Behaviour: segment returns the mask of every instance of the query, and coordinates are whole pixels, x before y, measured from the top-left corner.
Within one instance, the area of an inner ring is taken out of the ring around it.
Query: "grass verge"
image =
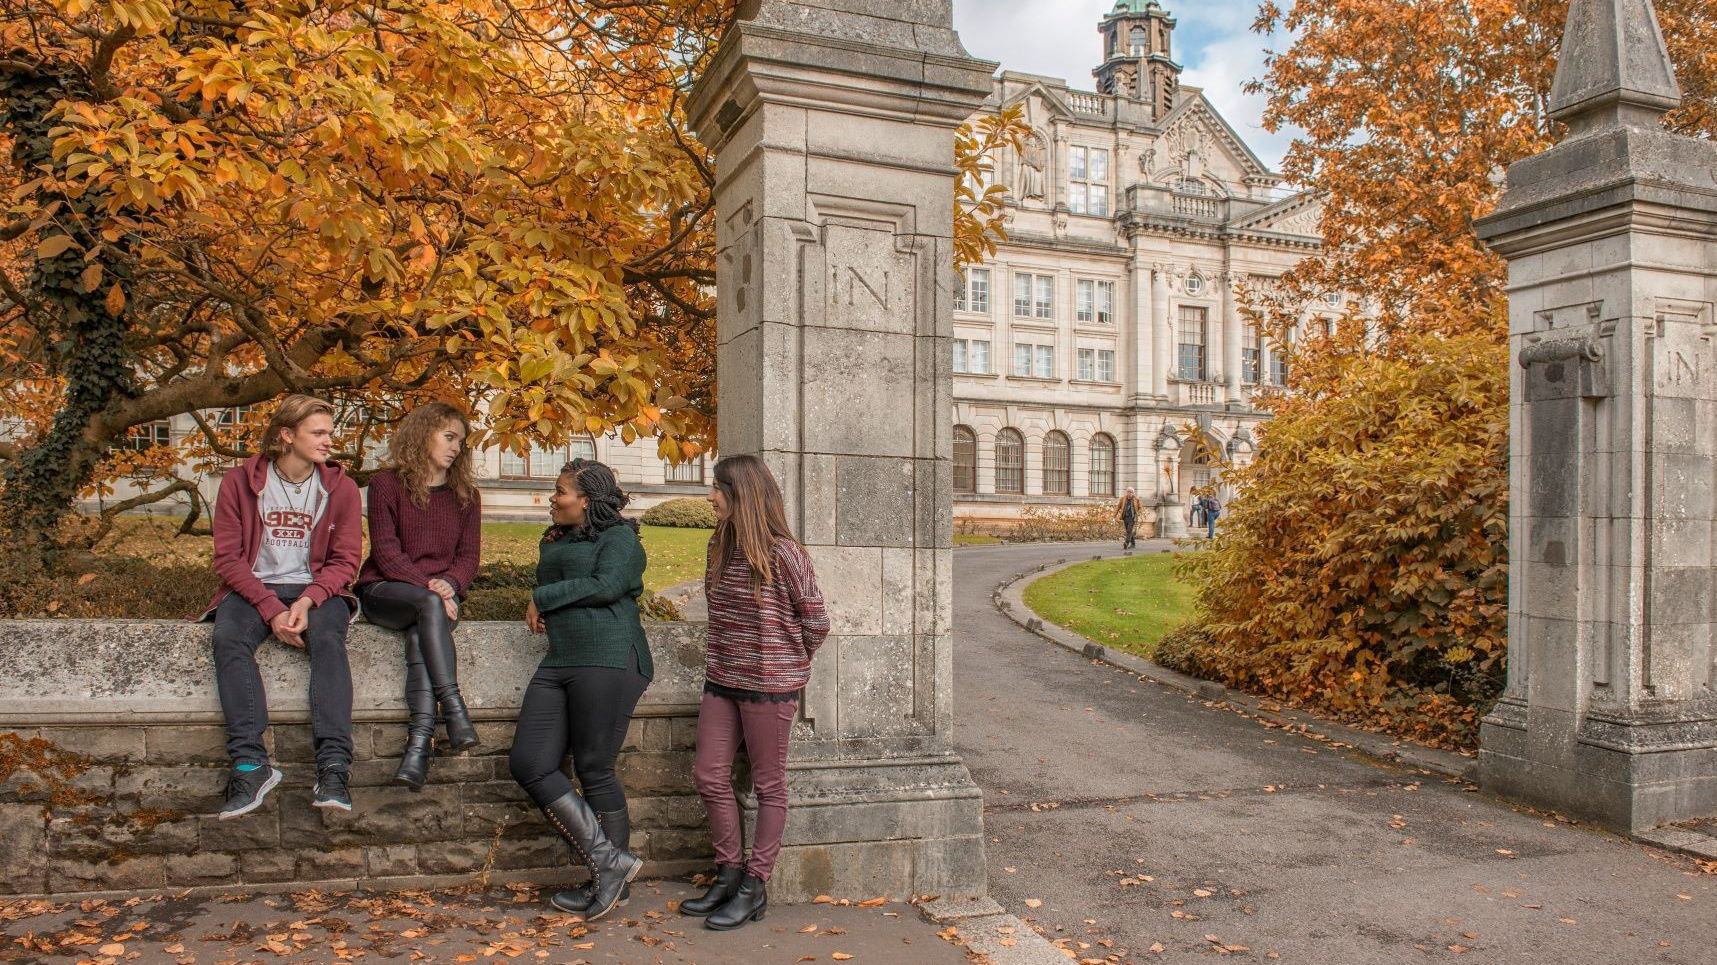
[[[1044,619],[1078,633],[1098,643],[1150,659],[1158,641],[1170,631],[1193,616],[1195,588],[1179,580],[1173,570],[1174,555],[1168,552],[1083,563],[1027,585],[1023,596],[1027,606]]]

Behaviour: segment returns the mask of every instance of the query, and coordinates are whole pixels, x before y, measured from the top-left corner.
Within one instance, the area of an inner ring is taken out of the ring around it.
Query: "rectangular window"
[[[1246,328],[1242,348],[1242,381],[1246,384],[1257,384],[1261,375],[1262,345],[1261,335],[1256,325],[1248,324]]]
[[[963,373],[968,371],[968,341],[964,339],[954,339],[952,353],[952,370],[956,373]]]
[[[140,452],[171,444],[171,423],[167,420],[155,420],[131,427],[125,439],[116,448]]]
[[[664,474],[666,482],[671,483],[702,484],[705,480],[705,469],[704,458],[700,457],[676,465],[664,460]]]
[[[1111,350],[1097,350],[1097,381],[1112,382],[1116,381],[1115,374],[1115,361],[1116,353]]]
[[[1115,283],[1111,281],[1100,281],[1089,279],[1079,279],[1076,283],[1076,318],[1081,322],[1109,325],[1114,323]]]
[[[1270,373],[1270,384],[1274,386],[1284,386],[1287,378],[1287,364],[1284,356],[1278,351],[1271,351],[1269,363]]]
[[[516,455],[512,451],[503,449],[501,457],[500,473],[502,477],[524,478],[529,476],[530,459],[528,455]]]
[[[1052,346],[1015,343],[1013,375],[1023,377],[1031,377],[1048,379],[1055,377],[1054,350]]]
[[[1042,274],[1016,273],[1014,277],[1014,312],[1016,316],[1048,319],[1053,317],[1054,289],[1054,276]]]
[[[955,301],[956,310],[981,314],[989,314],[990,269],[968,268],[963,278],[956,284]]]
[[[1069,208],[1072,213],[1106,218],[1109,212],[1108,187],[1109,152],[1105,149],[1090,147],[1073,147],[1070,154],[1069,171]]]
[[[1204,307],[1181,306],[1179,321],[1177,363],[1177,378],[1188,381],[1204,381],[1207,377],[1207,346],[1208,312]]]
[[[990,351],[991,345],[988,340],[970,340],[968,352],[968,371],[974,374],[988,374],[992,373]]]
[[[1081,348],[1077,350],[1077,378],[1082,381],[1092,381],[1096,379],[1096,352],[1092,349]]]

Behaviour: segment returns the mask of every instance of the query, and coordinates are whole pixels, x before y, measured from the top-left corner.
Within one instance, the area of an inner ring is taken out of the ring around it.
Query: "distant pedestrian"
[[[393,467],[377,472],[370,480],[368,507],[370,554],[358,576],[358,595],[366,618],[376,625],[404,632],[405,699],[410,714],[407,741],[393,782],[420,791],[428,778],[438,706],[445,722],[448,740],[453,750],[468,750],[480,742],[459,689],[453,633],[463,600],[479,567],[482,511],[470,451],[464,443],[469,429],[463,413],[448,403],[433,402],[414,409],[400,421],[389,444]]]
[[[1207,538],[1214,539],[1216,525],[1222,510],[1220,502],[1213,496],[1208,495],[1201,498],[1199,502],[1207,530]]]
[[[707,929],[730,930],[763,918],[767,907],[766,886],[782,843],[788,808],[787,761],[790,735],[800,696],[809,678],[812,657],[829,633],[830,623],[809,556],[788,527],[781,490],[763,460],[751,455],[734,455],[716,462],[710,500],[719,522],[709,544],[705,582],[708,618],[705,685],[697,723],[694,779],[707,810],[718,866],[717,880],[702,897],[681,902],[680,912],[706,918]],[[739,809],[732,784],[732,766],[739,747],[746,748],[757,802],[750,861],[745,861]]]
[[[1133,487],[1128,487],[1116,506],[1116,518],[1123,524],[1124,534],[1123,550],[1132,549],[1136,546],[1135,529],[1142,512],[1142,503]]]
[[[358,605],[349,588],[362,558],[361,499],[356,485],[331,458],[335,408],[325,400],[293,394],[282,401],[264,431],[259,452],[222,477],[213,518],[214,568],[222,584],[201,619],[214,619],[212,643],[218,693],[226,726],[226,749],[232,763],[220,819],[233,819],[256,810],[284,775],[271,764],[263,739],[269,723],[266,694],[255,653],[270,635],[289,647],[308,651],[310,666],[309,698],[317,775],[313,806],[351,811],[349,776],[352,759],[352,683],[346,648],[347,630]]]
[[[605,916],[629,896],[629,886],[643,862],[628,851],[630,832],[628,805],[615,765],[635,708],[654,672],[638,606],[647,561],[636,523],[621,517],[628,500],[608,465],[577,458],[563,469],[550,502],[551,525],[539,545],[538,584],[524,617],[529,630],[548,636],[548,651],[525,690],[510,757],[511,773],[591,871],[590,881],[583,889],[557,893],[549,901],[554,907],[591,921]],[[582,797],[561,769],[570,752]]]

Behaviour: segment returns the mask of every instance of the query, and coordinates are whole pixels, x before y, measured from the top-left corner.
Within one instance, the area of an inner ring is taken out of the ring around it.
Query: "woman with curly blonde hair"
[[[428,779],[438,703],[451,747],[460,751],[480,743],[459,689],[453,630],[479,561],[481,507],[470,450],[464,445],[469,428],[463,412],[446,403],[434,402],[415,408],[398,423],[391,444],[392,468],[377,472],[370,481],[368,512],[371,551],[358,577],[358,593],[364,615],[373,623],[405,633],[406,700],[410,715],[407,742],[394,782],[419,791]]]

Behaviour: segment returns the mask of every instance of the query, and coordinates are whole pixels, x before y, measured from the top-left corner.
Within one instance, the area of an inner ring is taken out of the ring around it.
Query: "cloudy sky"
[[[1100,39],[1095,26],[1114,6],[1114,0],[953,0],[956,28],[971,55],[1000,62],[1004,69],[1064,78],[1076,89],[1093,90],[1096,84],[1090,73],[1100,60]],[[1163,5],[1177,20],[1173,49],[1175,58],[1184,67],[1183,84],[1200,87],[1228,121],[1269,166],[1278,169],[1291,135],[1270,135],[1261,128],[1262,98],[1242,94],[1242,83],[1262,74],[1263,52],[1270,40],[1249,31],[1258,7],[1257,0],[1162,0]]]

